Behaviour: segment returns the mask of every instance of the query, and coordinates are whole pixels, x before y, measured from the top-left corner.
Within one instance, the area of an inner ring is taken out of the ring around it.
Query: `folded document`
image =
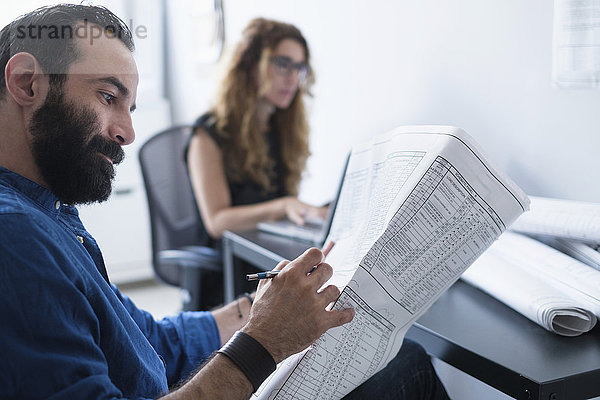
[[[356,315],[351,323],[330,330],[308,349],[283,361],[252,397],[256,399],[340,399],[382,368],[397,354],[407,330],[459,277],[462,273],[528,206],[529,199],[513,182],[493,167],[473,140],[463,131],[455,127],[431,126],[401,127],[353,148],[329,236],[336,244],[326,260],[335,270],[329,283],[340,287],[341,294],[334,307],[339,308],[353,307]]]
[[[534,239],[513,232],[506,232],[462,275],[462,279],[486,292],[540,325],[549,331],[565,336],[576,336],[591,330],[595,325],[600,314],[600,272]]]

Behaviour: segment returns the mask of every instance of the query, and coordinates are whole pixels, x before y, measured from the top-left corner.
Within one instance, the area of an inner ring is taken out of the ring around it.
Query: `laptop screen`
[[[331,228],[337,205],[342,189],[344,180],[350,157],[349,153],[346,158],[346,159],[342,173],[339,182],[338,189],[334,198],[328,208],[328,212],[325,220],[323,225],[323,229],[320,235],[319,242],[322,243],[324,242],[329,234]]]

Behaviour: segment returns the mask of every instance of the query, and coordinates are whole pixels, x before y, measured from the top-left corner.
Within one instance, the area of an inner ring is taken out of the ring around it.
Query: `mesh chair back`
[[[179,248],[190,245],[195,245],[200,242],[199,233],[200,218],[188,176],[187,167],[184,161],[184,150],[193,128],[189,126],[180,126],[168,129],[157,134],[141,146],[139,153],[139,159],[146,191],[150,216],[154,270],[158,277],[172,285],[180,285],[181,279],[181,272],[179,266],[159,262],[158,255],[160,251]]]

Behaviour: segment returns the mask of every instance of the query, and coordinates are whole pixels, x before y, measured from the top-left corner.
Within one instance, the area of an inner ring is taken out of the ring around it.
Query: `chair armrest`
[[[205,257],[212,258],[217,262],[222,262],[222,256],[221,252],[211,247],[201,246],[184,246],[178,249],[192,252],[200,255]]]
[[[220,253],[213,249],[200,246],[190,246],[186,248],[170,250],[163,250],[158,253],[158,258],[160,263],[166,263],[177,264],[184,268],[196,268],[205,270],[220,271],[222,270],[222,259]]]

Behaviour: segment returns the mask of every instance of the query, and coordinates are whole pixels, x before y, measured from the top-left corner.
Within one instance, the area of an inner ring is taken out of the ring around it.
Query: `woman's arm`
[[[191,141],[188,153],[188,166],[192,185],[200,212],[207,231],[212,238],[220,238],[225,230],[238,230],[253,229],[259,221],[279,219],[287,216],[295,222],[300,224],[304,222],[304,215],[323,215],[323,210],[301,202],[294,197],[284,197],[251,205],[237,206],[231,206],[231,199],[224,167],[224,162],[221,150],[207,132],[201,128],[197,128],[196,132]]]

